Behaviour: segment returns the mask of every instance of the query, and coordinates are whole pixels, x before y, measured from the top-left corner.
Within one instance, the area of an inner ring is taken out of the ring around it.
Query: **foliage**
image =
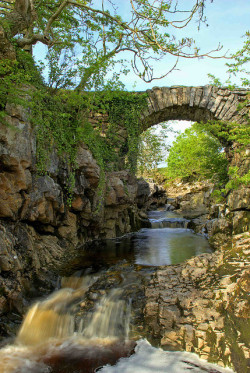
[[[141,124],[140,120],[142,111],[147,105],[146,94],[136,94],[125,92],[119,92],[119,94],[111,94],[113,95],[112,99],[108,103],[108,109],[109,119],[112,125],[107,135],[114,140],[112,141],[118,140],[117,144],[119,147],[119,137],[117,137],[117,125],[126,129],[127,135],[127,142],[124,147],[120,149],[119,154],[120,158],[125,156],[125,167],[129,168],[131,172],[135,173],[137,169],[137,159],[139,152],[139,147],[141,128]]]
[[[14,60],[0,60],[0,118],[4,118],[5,114],[4,110],[8,99],[8,104],[18,104],[27,105],[27,101],[25,99],[21,99],[24,93],[24,87],[26,84],[26,90],[32,84],[33,88],[39,88],[43,86],[43,80],[41,76],[41,72],[34,62],[32,56],[24,51],[18,49],[17,54],[17,59],[13,61]]]
[[[149,176],[154,175],[158,165],[166,158],[166,154],[170,147],[166,144],[166,140],[170,131],[173,132],[173,129],[166,123],[162,123],[156,127],[158,128],[153,127],[149,128],[140,135],[139,151],[138,158],[138,174],[145,177]]]
[[[137,146],[136,143],[138,136],[133,135],[139,132],[139,119],[142,108],[145,104],[145,95],[138,95],[125,92],[110,92],[104,96],[103,93],[87,94],[82,94],[78,92],[62,90],[54,94],[41,90],[34,95],[34,104],[32,110],[33,120],[36,129],[37,141],[38,172],[42,173],[46,173],[49,167],[51,152],[56,149],[57,153],[68,167],[69,175],[74,174],[76,166],[75,162],[76,158],[77,148],[80,142],[84,142],[89,147],[101,170],[99,189],[100,194],[102,193],[105,179],[105,171],[117,169],[120,154],[116,150],[118,125],[124,125],[128,132],[128,161],[127,165],[133,173],[136,167],[135,163]],[[110,115],[111,125],[103,137],[101,121],[95,128],[88,121],[90,111],[102,113],[107,113]],[[70,202],[71,197],[69,192],[68,199]],[[72,190],[72,185],[68,185]]]
[[[197,128],[202,129],[206,131],[217,138],[220,142],[232,155],[236,152],[240,153],[242,158],[244,153],[249,146],[250,130],[250,125],[243,123],[227,123],[220,121],[209,121],[206,123],[197,123],[196,126]],[[228,169],[228,177],[229,181],[226,183],[225,188],[220,191],[227,194],[230,189],[237,189],[240,184],[247,185],[250,183],[250,175],[248,170],[244,175],[241,170],[237,167],[231,166]]]
[[[231,166],[230,168],[229,166],[228,175],[230,176],[230,180],[228,182],[225,187],[225,191],[227,191],[233,189],[237,189],[240,185],[244,185],[249,186],[250,184],[250,170],[248,170],[248,172],[243,175],[240,176],[239,171],[239,169],[236,165],[235,167]]]
[[[236,151],[242,154],[242,152],[249,146],[250,130],[250,125],[249,110],[247,110],[245,114],[245,123],[242,124],[238,123],[227,123],[219,121],[210,121],[206,124],[199,124],[199,126],[206,129],[210,133],[218,138],[220,142],[229,148],[232,154]],[[224,84],[217,78],[213,75],[209,74],[209,77],[212,79],[212,83],[216,86],[226,85],[230,89],[236,89],[236,84],[232,81],[235,77],[239,78],[242,86],[246,88],[250,88],[250,81],[249,77],[250,73],[248,68],[250,61],[250,32],[248,31],[245,35],[245,40],[242,48],[238,51],[232,57],[233,62],[226,64],[227,68],[228,79]],[[229,180],[222,191],[217,191],[217,195],[222,193],[227,194],[230,189],[237,189],[241,185],[249,185],[250,181],[250,171],[245,171],[244,169],[245,174],[242,174],[242,170],[237,167],[230,166],[228,170],[228,176]],[[249,106],[250,93],[248,92],[246,100],[241,103],[238,108],[239,110]]]
[[[223,148],[233,154],[236,150],[242,155],[249,144],[250,132],[250,127],[245,124],[233,123],[227,123],[219,121],[210,121],[206,123],[196,123],[189,129],[179,136],[170,151],[168,162],[168,167],[158,171],[168,183],[171,179],[191,177],[195,179],[209,178],[215,182],[216,188],[213,193],[218,200],[226,196],[231,189],[236,189],[241,185],[249,185],[250,181],[250,170],[244,172],[235,166],[229,166]],[[236,147],[232,148],[233,143],[238,145]]]
[[[192,38],[187,37],[177,40],[174,34],[175,29],[184,28],[196,17],[199,25],[207,20],[204,14],[205,5],[207,1],[193,0],[190,9],[181,10],[176,0],[170,0],[166,2],[159,0],[152,2],[148,0],[132,0],[125,3],[118,1],[67,0],[60,1],[54,0],[47,1],[29,0],[10,0],[7,8],[5,2],[0,1],[0,26],[3,37],[0,41],[0,54],[4,58],[8,58],[8,48],[3,48],[7,42],[20,48],[28,49],[39,42],[48,47],[48,54],[49,84],[55,88],[67,88],[78,85],[78,89],[85,90],[93,89],[98,82],[98,77],[105,75],[114,64],[121,64],[121,60],[116,59],[117,55],[129,56],[128,61],[122,60],[126,66],[132,65],[134,72],[145,81],[150,82],[155,78],[153,69],[155,62],[167,54],[176,57],[176,62],[173,66],[166,69],[164,76],[174,69],[179,57],[190,58],[197,58],[203,56],[213,57],[211,53],[199,54],[199,49]],[[127,70],[124,66],[121,71],[126,72]],[[220,50],[220,46],[215,50]]]
[[[194,125],[190,128],[186,129],[184,133],[178,136],[176,140],[173,144],[169,152],[167,172],[169,178],[179,178],[193,177],[197,179],[212,179],[215,183],[224,184],[227,182],[227,162],[225,154],[219,140],[201,128]]]
[[[250,131],[250,126],[245,124],[237,123],[233,122],[213,121],[211,120],[205,123],[196,123],[194,126],[200,130],[203,130],[209,133],[213,136],[217,138],[224,147],[230,147],[234,142],[243,147],[249,145]]]

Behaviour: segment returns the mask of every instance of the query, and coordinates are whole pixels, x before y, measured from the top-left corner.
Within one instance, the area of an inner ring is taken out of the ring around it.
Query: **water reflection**
[[[145,266],[142,271],[150,270],[149,266],[156,266],[180,263],[193,256],[206,252],[211,252],[208,242],[204,237],[195,234],[188,229],[178,228],[176,224],[178,219],[180,224],[186,224],[186,220],[172,212],[162,210],[160,211],[150,211],[149,218],[155,222],[155,228],[145,228],[134,234],[115,240],[108,240],[104,243],[94,245],[85,251],[82,258],[75,258],[77,265],[81,269],[69,278],[61,278],[61,289],[55,292],[45,300],[39,301],[30,308],[22,325],[15,343],[0,350],[0,373],[95,373],[98,368],[106,364],[113,364],[121,357],[128,357],[133,351],[136,342],[128,340],[131,312],[131,298],[123,290],[131,288],[136,278],[129,276],[127,272],[118,277],[123,279],[121,288],[110,288],[112,281],[104,291],[100,291],[100,296],[87,312],[87,317],[80,314],[80,306],[84,308],[85,302],[88,298],[87,291],[95,282],[100,274],[96,273],[98,267],[107,267],[124,259],[129,263]],[[175,228],[168,227],[157,228],[172,219],[169,223],[175,224]],[[79,325],[76,321],[75,315],[82,317]],[[91,270],[84,273],[82,269],[91,266]],[[192,369],[191,364],[186,370]],[[158,362],[158,356],[154,361]],[[151,372],[156,370],[152,367]],[[111,370],[117,372],[121,370]],[[133,367],[131,372],[135,371]]]
[[[194,256],[204,253],[213,252],[206,238],[200,235],[193,233],[190,229],[180,228],[143,228],[138,232],[128,236],[123,237],[117,240],[108,240],[100,244],[91,247],[85,251],[81,262],[87,265],[94,265],[101,267],[114,264],[121,260],[125,259],[128,263],[149,266],[157,266],[175,264],[181,263]]]
[[[137,233],[133,242],[135,255],[135,263],[142,265],[151,265],[156,266],[174,264],[182,263],[184,261],[196,255],[212,251],[207,240],[203,237],[195,234],[191,231],[187,229],[177,228],[171,228],[149,229],[146,228]]]

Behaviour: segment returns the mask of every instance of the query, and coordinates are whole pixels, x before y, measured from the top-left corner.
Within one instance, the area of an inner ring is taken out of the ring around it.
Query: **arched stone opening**
[[[145,130],[156,124],[166,121],[173,120],[180,120],[201,121],[206,122],[210,120],[234,121],[240,123],[245,123],[245,115],[249,110],[248,106],[239,110],[239,104],[247,99],[247,90],[243,89],[239,89],[232,91],[226,88],[219,88],[207,85],[202,87],[157,87],[147,91],[148,97],[148,107],[143,114],[142,120],[143,124],[142,128]]]

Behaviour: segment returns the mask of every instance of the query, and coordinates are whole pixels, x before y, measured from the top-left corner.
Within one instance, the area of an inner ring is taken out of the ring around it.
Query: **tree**
[[[173,144],[170,150],[168,160],[167,175],[171,178],[179,178],[193,177],[196,179],[211,179],[215,182],[223,183],[227,183],[227,160],[221,144],[219,140],[195,124],[190,128],[186,129],[185,132],[179,135]]]
[[[159,164],[161,162],[166,158],[166,154],[170,147],[170,146],[166,144],[166,140],[168,137],[169,132],[174,132],[172,128],[166,123],[161,123],[161,125],[156,126],[159,128],[152,127],[142,133],[140,137],[137,164],[137,171],[140,176],[148,177],[148,176],[152,177],[153,173],[156,171]]]
[[[175,68],[179,57],[188,58],[195,58],[203,56],[214,57],[212,51],[201,55],[192,38],[186,37],[177,41],[170,29],[183,28],[196,16],[200,22],[206,22],[204,11],[206,1],[193,0],[193,7],[189,10],[178,9],[178,1],[172,0],[165,1],[161,0],[127,0],[125,16],[121,17],[121,9],[119,9],[119,1],[104,0],[96,2],[91,0],[65,0],[61,1],[53,0],[9,0],[0,2],[0,58],[15,59],[17,47],[30,51],[32,46],[40,42],[48,47],[48,57],[50,68],[50,77],[52,86],[65,88],[77,85],[80,90],[89,89],[91,78],[96,74],[106,74],[109,65],[117,62],[115,57],[125,52],[131,53],[132,68],[139,77],[148,82],[162,77],[154,76],[153,64],[164,55],[168,54],[176,57],[177,61],[172,67],[166,71],[165,76]],[[59,77],[59,81],[53,81]],[[77,81],[73,81],[77,75]],[[221,50],[219,46],[216,50]]]

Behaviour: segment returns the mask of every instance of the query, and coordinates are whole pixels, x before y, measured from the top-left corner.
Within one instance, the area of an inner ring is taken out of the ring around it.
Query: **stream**
[[[144,228],[137,232],[117,239],[91,245],[77,262],[73,261],[71,275],[61,278],[57,288],[49,297],[37,301],[31,306],[26,315],[14,342],[0,349],[0,373],[92,373],[96,372],[111,373],[180,373],[184,372],[205,373],[233,372],[229,369],[225,369],[202,360],[195,354],[184,352],[165,351],[150,344],[142,333],[143,325],[133,308],[134,302],[140,304],[142,296],[137,284],[149,278],[155,267],[180,263],[193,256],[212,251],[207,241],[203,236],[197,235],[187,228],[189,222],[175,213],[163,209],[147,213],[152,227]]]

